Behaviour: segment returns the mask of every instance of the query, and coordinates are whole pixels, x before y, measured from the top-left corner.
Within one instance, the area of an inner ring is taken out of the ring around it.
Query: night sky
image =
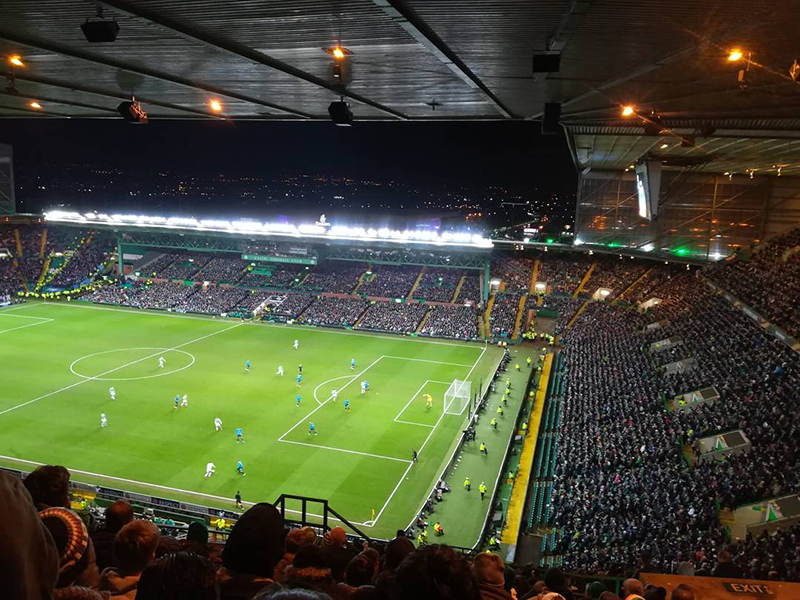
[[[540,136],[538,123],[526,122],[358,123],[352,128],[337,127],[327,122],[289,122],[153,121],[141,127],[116,120],[26,120],[0,120],[0,141],[14,146],[15,166],[19,181],[38,180],[44,187],[59,170],[75,163],[103,167],[116,167],[136,186],[135,178],[162,169],[181,174],[271,178],[306,174],[374,180],[392,180],[420,188],[433,187],[483,190],[490,186],[501,186],[518,194],[537,189],[542,193],[574,191],[577,177],[563,136]],[[114,198],[103,198],[95,208],[106,210],[116,207]],[[18,191],[18,200],[32,200],[30,185]]]

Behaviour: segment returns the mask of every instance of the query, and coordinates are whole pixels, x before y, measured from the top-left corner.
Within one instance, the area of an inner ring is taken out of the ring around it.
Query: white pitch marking
[[[386,509],[399,488],[404,481],[413,464],[412,462],[407,468],[405,472],[402,476],[373,521],[373,526],[378,522],[382,514]],[[418,456],[420,455],[438,427],[446,413],[443,412],[433,427],[425,440],[417,452]],[[481,360],[486,350],[485,346],[480,355],[470,369],[464,380],[468,380],[474,370]],[[415,515],[419,513],[419,509],[415,514]],[[427,500],[427,496],[423,502]]]
[[[287,431],[278,438],[278,442],[284,441],[284,438],[322,407],[333,397],[331,396],[321,403]],[[343,389],[349,385],[373,366],[379,362],[384,356],[380,356],[363,370],[350,378],[350,381],[340,388],[338,389]]]
[[[128,363],[101,373],[94,378],[90,379],[84,379],[54,391],[1,411],[0,416],[59,393],[65,391],[115,372],[148,359],[153,358],[164,352],[159,352]],[[242,325],[240,322],[232,326],[200,337],[168,349],[166,351],[176,350],[180,348],[224,332]]]
[[[235,499],[209,494],[156,484],[90,472],[69,467],[64,467],[72,473],[83,474],[94,477],[138,485],[146,487],[165,490],[179,493],[229,502],[233,502]],[[0,455],[0,459],[32,465],[41,466],[46,463],[43,463],[12,457]],[[306,514],[313,517],[322,519],[323,516],[308,512]],[[284,509],[289,512],[301,515],[301,511],[290,509]],[[351,521],[354,525],[366,526],[368,523],[363,523]],[[243,504],[252,506],[256,503],[244,501]],[[340,521],[333,517],[327,517],[331,520]]]
[[[318,449],[322,449],[341,452],[375,458],[388,460],[405,463],[410,463],[413,461],[388,456],[369,453],[345,449],[296,441],[288,440],[279,440],[280,442],[285,443],[299,445]]]
[[[473,366],[470,364],[456,363],[439,361],[407,357],[387,355],[383,357],[389,359],[394,359],[435,364],[463,367],[468,367]],[[481,356],[484,354],[482,352]]]

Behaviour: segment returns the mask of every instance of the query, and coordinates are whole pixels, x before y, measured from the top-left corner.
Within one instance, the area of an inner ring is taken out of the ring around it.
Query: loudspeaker
[[[329,114],[333,122],[338,126],[353,126],[353,114],[345,101],[334,101],[329,106]]]
[[[555,135],[561,132],[560,122],[561,110],[561,103],[545,103],[541,131],[542,135]]]
[[[558,72],[560,68],[560,54],[534,54],[532,64],[532,73],[551,73]]]
[[[93,43],[99,43],[114,42],[120,29],[117,22],[104,20],[92,21],[88,20],[80,26],[88,42]]]
[[[122,102],[117,109],[121,116],[127,121],[136,124],[145,124],[149,121],[146,113],[142,108],[140,104],[133,101],[130,102]]]

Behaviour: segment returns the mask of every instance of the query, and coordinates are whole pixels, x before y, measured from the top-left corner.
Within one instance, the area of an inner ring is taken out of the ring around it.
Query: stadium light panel
[[[34,100],[28,103],[28,106],[34,109],[38,110],[42,109],[42,105],[38,102]]]
[[[636,108],[631,105],[627,105],[622,107],[622,111],[621,113],[623,117],[629,117],[634,115],[635,113],[635,109]]]
[[[743,57],[743,52],[739,49],[732,49],[729,54],[727,58],[728,62],[735,62],[741,60]]]
[[[20,67],[24,67],[25,65],[21,58],[21,56],[17,55],[11,55],[8,60],[13,66]]]
[[[472,232],[444,232],[440,234],[434,231],[420,230],[399,230],[341,226],[324,227],[314,224],[262,223],[251,220],[231,221],[215,219],[206,219],[200,220],[189,217],[170,217],[124,214],[79,213],[70,211],[55,210],[44,212],[45,221],[82,224],[87,223],[117,226],[147,227],[165,229],[180,229],[211,233],[215,232],[303,237],[326,240],[393,242],[400,244],[427,244],[439,246],[457,246],[479,248],[493,248],[492,241]]]
[[[213,112],[221,112],[223,108],[222,104],[219,100],[215,99],[211,99],[209,102],[209,106]]]

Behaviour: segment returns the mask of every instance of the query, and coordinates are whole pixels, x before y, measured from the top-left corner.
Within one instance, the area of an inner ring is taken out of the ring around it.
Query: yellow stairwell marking
[[[618,300],[619,300],[626,294],[630,291],[642,281],[653,271],[653,267],[652,267],[646,271],[630,285],[612,301],[612,304],[616,304]]]
[[[531,281],[529,289],[529,294],[532,295],[536,293],[536,286],[540,261],[536,259],[534,264],[533,273],[532,271]]]
[[[589,303],[588,299],[587,301],[584,301],[580,308],[576,312],[572,318],[568,323],[564,329],[569,329],[576,322],[578,318],[587,307]]]
[[[520,328],[524,311],[528,296],[524,295],[520,297],[516,319],[512,336],[512,340],[515,340],[519,338]]]
[[[451,303],[455,303],[466,279],[466,274],[465,274],[461,276],[461,277],[455,290],[455,292],[451,300]]]
[[[536,400],[528,421],[528,432],[524,442],[517,473],[512,489],[506,520],[507,525],[501,535],[501,542],[507,544],[516,544],[518,537],[531,471],[536,449],[539,425],[541,420],[544,405],[544,401],[554,355],[550,353],[546,355],[536,394]]]
[[[491,313],[496,297],[496,293],[492,293],[487,304],[487,308],[484,317],[484,324],[485,336],[488,338],[490,334],[490,317]]]
[[[423,266],[420,271],[415,282],[407,296],[407,299],[411,299],[416,291],[427,268]]]
[[[586,274],[574,292],[572,297],[577,298],[580,292],[589,280],[593,271],[598,263],[593,262]]]

